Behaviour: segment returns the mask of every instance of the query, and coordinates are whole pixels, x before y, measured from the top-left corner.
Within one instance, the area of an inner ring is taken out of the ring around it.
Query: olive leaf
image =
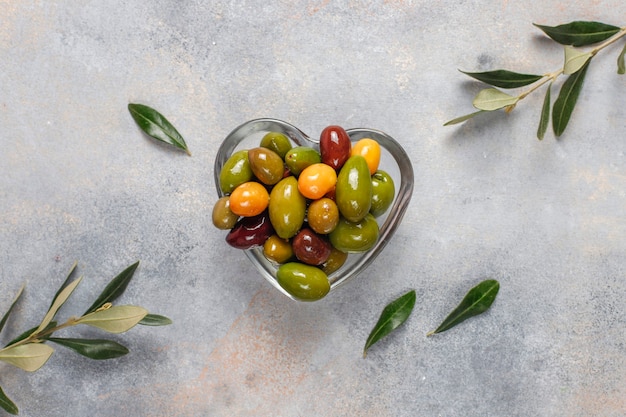
[[[14,299],[6,313],[5,313],[0,321],[0,332],[2,331],[11,313],[17,302],[21,296],[25,287],[24,283],[14,298]]]
[[[176,129],[164,116],[154,109],[148,106],[140,104],[130,103],[128,109],[131,115],[139,127],[149,136],[159,141],[167,143],[185,151],[190,155],[191,154],[181,134]]]
[[[491,305],[495,299],[499,289],[499,284],[497,280],[490,279],[481,282],[470,290],[460,303],[446,318],[437,329],[428,333],[427,336],[446,331],[469,318],[485,312]]]
[[[14,339],[9,342],[5,347],[13,345],[25,339],[34,334],[38,327],[34,327],[22,333]],[[42,333],[46,333],[51,329],[57,326],[57,321],[51,321],[44,329],[39,332]],[[50,334],[40,337],[40,339],[47,339],[50,335]]]
[[[593,44],[607,39],[619,32],[620,28],[615,26],[599,22],[589,21],[575,21],[569,23],[556,26],[546,26],[537,24],[533,24],[543,31],[547,35],[555,41],[563,45],[582,46]]]
[[[557,137],[561,135],[567,126],[581,90],[590,61],[589,59],[582,67],[582,68],[573,74],[571,74],[563,84],[559,93],[559,95],[555,101],[552,112],[553,130]]]
[[[52,338],[52,334],[61,329],[82,324],[93,326],[112,333],[121,333],[130,329],[140,322],[153,326],[170,324],[171,320],[164,316],[154,314],[149,315],[145,308],[134,306],[112,306],[111,302],[123,293],[137,268],[138,262],[128,267],[110,282],[89,310],[80,318],[72,317],[62,324],[58,325],[54,317],[76,288],[83,277],[73,280],[73,275],[77,265],[75,261],[64,282],[57,291],[41,323],[37,326],[22,333],[0,350],[0,360],[30,372],[34,372],[43,366],[54,352],[53,348],[43,342],[49,341],[66,347],[86,357],[97,360],[116,358],[127,354],[129,350],[124,346],[114,341],[104,339]],[[11,414],[18,414],[18,408],[0,388],[0,407]],[[8,310],[0,320],[0,331],[2,330],[23,291],[23,286],[19,291]]]
[[[543,139],[548,127],[550,116],[551,93],[552,81],[548,86],[544,100],[542,108],[540,120],[537,132],[537,137],[540,141]]]
[[[17,407],[8,397],[4,392],[0,386],[0,405],[4,410],[10,414],[15,415],[16,415],[20,412],[19,411]]]
[[[167,317],[161,315],[153,314],[147,314],[138,324],[142,325],[151,326],[161,326],[168,325],[172,324],[172,320]]]
[[[72,293],[75,289],[82,279],[82,277],[80,277],[73,281],[60,291],[55,297],[53,302],[44,318],[39,326],[35,331],[36,334],[41,331],[48,326],[48,325],[52,320],[61,306],[62,306]]]
[[[474,112],[451,120],[445,123],[444,126],[447,126],[461,123],[466,121],[486,111],[482,110],[479,110],[479,111]]]
[[[581,51],[573,47],[565,45],[564,48],[564,56],[565,54],[563,72],[566,76],[574,73],[578,71],[593,55],[589,52]]]
[[[75,261],[71,267],[65,280],[59,288],[56,293],[53,299],[49,308],[51,308],[54,302],[58,297],[63,290],[71,283],[78,263]]]
[[[112,359],[126,355],[129,351],[125,346],[113,341],[102,339],[63,338],[49,338],[50,341],[69,348],[82,355],[91,359],[98,360]]]
[[[617,73],[621,75],[625,74],[626,72],[625,56],[626,54],[626,45],[625,43],[624,47],[619,55],[617,60],[617,64],[618,68]]]
[[[85,315],[94,312],[105,304],[113,301],[123,294],[131,280],[139,264],[139,260],[136,263],[132,264],[114,278],[110,282],[92,305],[87,310],[83,315]]]
[[[109,308],[96,311],[80,318],[76,324],[84,324],[99,328],[111,333],[122,333],[128,331],[137,324],[148,314],[147,310],[141,307],[129,305],[113,306]]]
[[[482,72],[472,72],[460,71],[463,73],[478,80],[493,86],[507,89],[510,88],[517,88],[531,84],[544,77],[542,75],[528,74],[524,74],[500,69],[502,70],[497,70]]]
[[[541,140],[544,136],[551,116],[556,137],[561,135],[568,123],[579,94],[589,62],[597,53],[618,41],[626,37],[626,29],[599,22],[576,21],[558,26],[549,26],[534,24],[553,40],[564,45],[565,58],[562,66],[551,72],[547,72],[542,75],[524,74],[502,69],[482,72],[460,72],[498,88],[513,88],[531,85],[516,96],[506,94],[496,88],[492,88],[480,91],[473,99],[474,106],[481,111],[491,111],[502,109],[508,114],[522,100],[545,84],[552,83],[561,75],[572,77],[564,83],[557,100],[550,111],[550,90],[546,95],[536,136]],[[617,74],[626,74],[626,47],[625,45],[617,59]],[[480,113],[476,112],[455,118],[443,124],[446,126],[462,123]],[[600,43],[587,52],[575,49],[575,47],[590,45],[594,43]]]
[[[490,111],[496,110],[516,104],[519,99],[519,97],[512,96],[501,91],[495,88],[488,88],[480,91],[474,99],[473,102],[474,107],[481,110]]]
[[[369,348],[375,343],[390,333],[403,323],[404,323],[411,313],[414,307],[416,300],[416,295],[415,290],[411,290],[390,303],[384,308],[378,321],[372,330],[366,341],[363,352],[363,356],[365,357]]]
[[[45,364],[54,351],[50,346],[42,343],[30,343],[21,345],[8,347],[0,351],[0,360],[9,363],[26,371],[31,372],[35,371]]]

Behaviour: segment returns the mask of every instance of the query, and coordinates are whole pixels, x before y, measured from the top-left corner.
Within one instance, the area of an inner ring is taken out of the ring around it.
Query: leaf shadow
[[[558,53],[562,52],[563,46],[559,44],[550,38],[545,35],[539,34],[533,34],[532,37],[532,43],[536,45],[546,56],[553,56]],[[559,60],[563,58],[558,54]]]

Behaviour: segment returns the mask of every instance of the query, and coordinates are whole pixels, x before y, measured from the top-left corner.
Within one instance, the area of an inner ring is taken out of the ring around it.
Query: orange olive
[[[351,153],[352,156],[357,155],[363,156],[366,160],[370,174],[371,176],[375,173],[378,168],[380,162],[381,152],[381,148],[379,144],[374,140],[369,138],[365,138],[360,140],[352,146]]]
[[[269,195],[266,189],[262,184],[252,181],[246,182],[236,187],[231,194],[229,198],[229,202],[230,210],[237,215],[247,217],[254,216],[260,214],[268,207],[269,201]]]
[[[298,181],[298,189],[302,195],[306,198],[314,200],[321,198],[335,187],[337,180],[337,175],[335,170],[329,165],[322,163],[316,163],[305,168],[300,174]]]

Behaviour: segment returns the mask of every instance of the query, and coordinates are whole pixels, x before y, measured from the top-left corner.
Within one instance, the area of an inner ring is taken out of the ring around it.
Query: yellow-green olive
[[[260,146],[269,149],[273,151],[279,155],[281,159],[284,159],[286,154],[292,147],[291,143],[289,139],[285,134],[278,132],[269,132],[265,134],[260,143]]]
[[[354,155],[347,160],[341,169],[338,176],[335,193],[337,205],[342,216],[352,222],[357,222],[363,219],[369,212],[371,206],[372,194],[372,182],[367,163],[364,157],[359,155]]]
[[[271,222],[277,235],[284,239],[288,239],[294,236],[301,228],[305,217],[306,203],[305,199],[298,190],[297,178],[290,176],[283,179],[274,186],[270,194],[269,210],[269,214]]]
[[[332,246],[341,251],[346,252],[363,252],[372,248],[377,242],[379,235],[379,228],[375,218],[369,212],[363,219],[358,222],[351,222],[342,217],[336,228],[328,235]]]
[[[386,212],[393,202],[395,193],[395,188],[393,180],[387,172],[381,170],[377,170],[372,177],[372,199],[370,212],[374,217],[378,217]]]
[[[324,272],[329,275],[339,269],[345,262],[347,260],[348,254],[337,249],[332,246],[330,255],[327,260],[323,263],[321,267]]]
[[[232,154],[223,166],[220,172],[219,183],[220,188],[224,194],[229,194],[238,186],[252,179],[253,175],[248,158],[248,150],[241,150]]]
[[[239,216],[235,214],[230,210],[229,203],[230,199],[227,195],[218,200],[215,204],[213,208],[212,215],[212,221],[215,227],[219,229],[226,230],[232,229],[238,221]]]
[[[318,151],[309,147],[299,146],[291,149],[285,154],[285,164],[293,175],[297,176],[307,167],[316,163],[321,163],[321,157]]]
[[[307,213],[307,221],[310,227],[316,232],[322,234],[328,234],[334,229],[339,221],[339,212],[336,203],[331,199],[326,197],[310,202]]]
[[[277,271],[276,277],[279,284],[285,291],[297,299],[303,301],[314,301],[322,298],[330,291],[330,284],[327,275],[320,269],[316,267],[297,262],[290,262],[280,266]]]
[[[274,262],[281,264],[286,262],[293,257],[294,254],[291,243],[288,240],[280,238],[279,236],[274,234],[268,238],[264,244],[263,248],[263,252],[266,258]]]

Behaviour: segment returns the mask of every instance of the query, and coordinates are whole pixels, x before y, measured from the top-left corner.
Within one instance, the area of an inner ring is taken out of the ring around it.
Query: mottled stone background
[[[113,361],[93,362],[60,347],[45,366],[33,375],[0,363],[0,386],[19,405],[22,416],[481,416],[626,416],[626,77],[616,75],[616,59],[623,41],[595,57],[569,128],[558,141],[550,132],[542,143],[534,137],[544,94],[530,95],[512,114],[488,114],[457,127],[442,127],[444,121],[472,111],[471,98],[482,86],[457,71],[505,68],[522,72],[549,72],[561,66],[562,50],[531,24],[555,25],[576,20],[596,20],[624,26],[625,1],[562,1],[395,0],[383,1],[62,1],[0,0],[0,310],[4,311],[23,282],[28,285],[0,341],[37,324],[75,259],[84,280],[59,315],[81,314],[111,278],[138,259],[142,262],[121,302],[140,305],[174,319],[174,326],[155,328],[139,327],[111,338],[129,346],[131,354]],[[224,234],[211,227],[210,215],[216,196],[212,168],[219,142],[241,122],[260,117],[283,118],[315,137],[327,124],[381,129],[399,140],[415,164],[415,191],[401,228],[371,268],[323,301],[306,305],[289,301],[262,279],[241,253],[224,245]],[[489,276],[501,281],[501,292],[490,311],[436,337],[426,338],[471,286]],[[155,143],[140,132],[126,109],[128,102],[148,103],[166,115],[186,138],[192,157]],[[383,307],[411,287],[418,293],[416,308],[404,326],[361,357],[364,342]],[[89,328],[72,328],[64,336],[102,337],[102,333]]]

